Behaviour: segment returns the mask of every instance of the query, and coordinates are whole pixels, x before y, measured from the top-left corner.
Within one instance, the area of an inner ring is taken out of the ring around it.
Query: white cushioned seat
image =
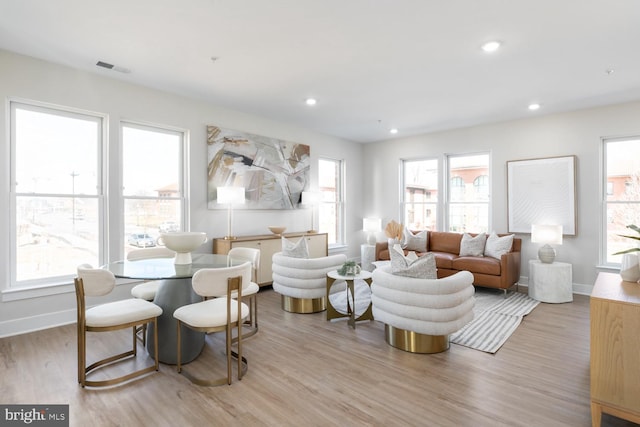
[[[177,309],[174,313],[175,318],[194,327],[207,327],[213,324],[225,324],[227,320],[226,307],[227,304],[226,297],[220,297],[196,303],[190,304]],[[231,304],[230,317],[230,322],[236,322],[238,318],[238,312],[236,304]],[[249,316],[249,308],[245,303],[241,303],[241,320]]]
[[[316,258],[300,258],[290,257],[278,252],[272,257],[272,266],[273,290],[283,295],[283,308],[288,311],[299,312],[312,312],[325,310],[326,305],[326,281],[328,272],[339,268],[348,260],[345,254],[339,254]],[[303,300],[321,300],[325,302],[320,304],[312,311],[285,307],[287,298]]]
[[[140,299],[127,299],[119,301],[107,303],[87,309],[85,314],[86,320],[86,325],[92,327],[104,327],[139,321],[145,319],[162,315],[162,308],[148,301]]]
[[[148,281],[135,286],[131,290],[131,295],[135,298],[142,299],[148,301],[153,301],[157,292],[158,288],[160,284],[160,281]]]
[[[372,294],[372,308],[374,319],[385,324],[387,328],[398,329],[416,334],[435,337],[446,337],[446,346],[448,349],[448,335],[460,329],[473,319],[474,296],[473,275],[467,271],[461,271],[453,275],[440,279],[425,279],[400,276],[391,274],[390,266],[374,269],[371,288]],[[390,341],[389,332],[386,339]],[[397,347],[410,351],[406,348],[398,346]]]

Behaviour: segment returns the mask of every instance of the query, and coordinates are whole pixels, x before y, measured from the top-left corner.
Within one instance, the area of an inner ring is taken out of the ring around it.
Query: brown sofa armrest
[[[507,289],[512,286],[519,281],[520,276],[521,258],[521,252],[517,251],[509,252],[501,256],[501,289]]]
[[[375,249],[375,260],[377,261],[381,260],[380,256],[380,252],[388,249],[388,242],[384,241],[386,242],[376,242]]]

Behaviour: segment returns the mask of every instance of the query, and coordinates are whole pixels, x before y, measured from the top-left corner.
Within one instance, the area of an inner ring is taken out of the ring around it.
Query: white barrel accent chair
[[[410,277],[392,274],[390,265],[374,269],[371,288],[372,294],[372,308],[374,319],[385,324],[385,339],[390,345],[403,350],[416,353],[435,353],[449,350],[449,334],[459,330],[473,319],[474,296],[473,275],[467,271],[462,271],[441,279],[429,279]]]
[[[347,260],[346,254],[339,254],[316,258],[301,258],[286,256],[281,251],[273,255],[272,261],[273,281],[272,286],[274,290],[282,295],[282,308],[286,311],[296,313],[312,313],[326,310],[326,294],[327,272],[340,268]]]

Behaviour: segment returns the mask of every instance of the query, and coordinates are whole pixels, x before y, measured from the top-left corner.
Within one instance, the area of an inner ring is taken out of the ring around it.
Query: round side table
[[[529,260],[529,280],[528,293],[530,297],[539,301],[549,303],[561,303],[573,301],[572,284],[572,264],[560,262],[547,263],[543,263],[538,260]]]

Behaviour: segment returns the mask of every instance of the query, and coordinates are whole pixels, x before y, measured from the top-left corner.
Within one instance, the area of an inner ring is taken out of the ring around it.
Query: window
[[[102,199],[104,192],[102,175],[103,117],[89,113],[11,102],[10,107],[10,133],[12,156],[11,178],[12,186],[11,208],[14,213],[12,220],[12,234],[11,286],[23,287],[66,280],[75,275],[77,266],[83,263],[98,265],[102,264],[104,252],[102,234],[104,228],[105,206]]]
[[[403,200],[404,222],[410,230],[437,230],[438,186],[438,159],[426,159],[424,160],[407,160],[403,161]]]
[[[640,138],[604,139],[604,152],[603,203],[604,211],[602,216],[603,220],[603,239],[601,261],[605,264],[614,264],[620,262],[621,257],[612,254],[633,247],[635,242],[618,235],[636,235],[633,231],[625,228],[631,224],[640,225]]]
[[[489,154],[483,154],[471,155],[447,156],[450,187],[448,202],[448,231],[480,233],[488,231],[489,225]]]
[[[183,229],[183,206],[184,208],[182,173],[184,137],[182,132],[123,122],[122,129],[123,159],[122,163],[125,237],[123,241],[125,249],[125,254],[133,248],[144,246],[155,246],[155,241],[161,232],[171,232]]]
[[[319,159],[319,187],[321,194],[321,200],[319,208],[319,232],[328,233],[328,244],[333,246],[344,244],[344,226],[343,181],[343,163],[341,160]]]

